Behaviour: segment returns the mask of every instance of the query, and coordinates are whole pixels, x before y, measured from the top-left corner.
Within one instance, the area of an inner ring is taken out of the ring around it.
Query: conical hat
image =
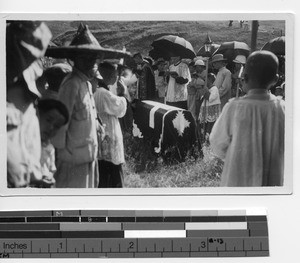
[[[111,49],[102,47],[94,36],[89,29],[87,25],[80,24],[80,25],[76,34],[71,42],[69,46],[51,47],[48,48],[45,55],[50,57],[59,58],[65,58],[74,59],[75,57],[84,55],[89,56],[94,56],[101,59],[116,59],[128,56],[130,56],[130,53],[120,50]]]

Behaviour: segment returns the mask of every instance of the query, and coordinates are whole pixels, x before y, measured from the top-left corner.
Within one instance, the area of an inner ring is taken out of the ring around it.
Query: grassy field
[[[163,187],[167,188],[186,187],[212,187],[219,186],[220,176],[222,171],[223,163],[220,159],[215,156],[208,145],[204,145],[203,150],[203,157],[200,156],[197,145],[192,149],[190,154],[188,154],[183,162],[176,161],[176,158],[172,158],[167,164],[162,157],[153,153],[148,145],[142,139],[134,138],[130,136],[126,136],[124,139],[126,162],[123,167],[124,169],[125,187],[130,188],[152,188]]]
[[[125,182],[124,186],[128,188],[152,188],[163,187],[167,188],[188,187],[215,187],[219,186],[220,179],[223,163],[213,155],[209,147],[204,147],[204,158],[195,159],[194,157],[187,157],[185,162],[174,164],[165,165],[160,157],[157,161],[156,165],[152,164],[152,168],[149,170],[145,170],[141,172],[136,172],[135,169],[136,164],[134,158],[128,158],[126,163],[124,166],[124,174]]]
[[[227,41],[241,41],[246,42],[250,47],[251,39],[251,33],[250,29],[240,28],[238,21],[234,21],[233,26],[228,28],[229,21],[83,21],[91,30],[101,45],[105,47],[110,47],[121,49],[125,46],[130,53],[140,52],[145,56],[152,49],[151,44],[153,41],[163,35],[172,34],[181,36],[190,41],[196,52],[202,47],[208,33],[215,43],[221,43]],[[152,153],[150,148],[137,139],[127,136],[124,140],[125,145],[126,161],[124,167],[125,187],[131,188],[182,187],[197,187],[218,186],[220,181],[220,176],[223,164],[221,160],[215,157],[208,145],[204,146],[203,151],[203,158],[197,157],[197,150],[195,146],[193,155],[188,155],[184,162],[173,162],[169,164],[164,163],[162,158]],[[74,35],[80,22],[78,21],[48,21],[47,23],[51,30],[53,35],[53,42],[59,45],[64,45],[69,43]],[[259,21],[259,27],[257,39],[257,49],[260,49],[265,43],[271,39],[285,34],[285,25],[284,21]]]

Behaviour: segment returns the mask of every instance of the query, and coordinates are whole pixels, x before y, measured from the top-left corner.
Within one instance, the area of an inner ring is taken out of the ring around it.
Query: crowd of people
[[[224,167],[221,179],[221,186],[283,186],[284,132],[284,81],[278,85],[278,59],[273,53],[266,51],[255,51],[247,58],[238,54],[234,61],[235,67],[232,73],[226,66],[228,61],[222,54],[216,54],[210,60],[200,57],[190,60],[186,60],[176,53],[171,53],[169,59],[159,58],[154,61],[150,58],[143,57],[142,53],[137,53],[132,56],[136,66],[132,68],[109,61],[100,60],[93,47],[101,46],[86,26],[80,26],[76,35],[70,43],[75,55],[67,61],[61,59],[43,71],[41,63],[51,37],[51,32],[44,23],[28,21],[11,21],[7,26],[7,179],[7,187],[12,188],[28,187],[51,188],[111,188],[125,186],[122,165],[125,161],[124,148],[124,135],[132,133],[133,120],[132,103],[136,100],[152,100],[190,111],[195,120],[197,129],[196,134],[203,135],[217,156],[224,160]],[[269,91],[273,87],[274,95]]]

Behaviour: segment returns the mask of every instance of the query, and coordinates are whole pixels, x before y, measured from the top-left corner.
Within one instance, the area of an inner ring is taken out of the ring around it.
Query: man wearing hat
[[[43,22],[23,21],[12,21],[8,23],[6,33],[6,71],[7,93],[7,184],[8,188],[25,187],[42,179],[40,163],[41,153],[41,140],[39,123],[34,105],[34,101],[40,96],[35,83],[36,79],[41,76],[43,72],[41,62],[39,58],[43,57],[48,44],[52,36],[48,27]]]
[[[215,81],[214,84],[218,88],[221,102],[221,110],[231,97],[231,81],[232,83],[231,77],[231,73],[226,67],[226,60],[223,56],[223,54],[217,54],[212,57],[212,61],[211,62],[213,67],[218,70],[217,76]]]
[[[232,97],[238,97],[242,95],[244,95],[244,93],[242,89],[242,77],[244,69],[244,66],[246,62],[246,57],[243,55],[237,55],[235,59],[233,60],[234,64],[234,72],[232,75]]]
[[[187,87],[188,95],[187,104],[188,102],[188,109],[192,114],[196,121],[199,114],[201,97],[204,95],[205,91],[204,89],[206,72],[205,69],[205,64],[203,60],[199,59],[197,59],[194,63],[194,71],[191,75],[191,81],[188,85]]]
[[[66,56],[72,59],[74,63],[73,71],[67,75],[63,81],[59,90],[58,98],[66,105],[70,116],[68,123],[57,133],[53,140],[53,144],[57,149],[57,172],[55,176],[56,183],[56,187],[61,188],[93,188],[98,186],[97,151],[98,153],[97,130],[97,116],[93,94],[91,80],[95,78],[98,72],[97,55],[97,51],[100,47],[99,43],[89,30],[88,27],[81,24],[77,33],[66,51]]]

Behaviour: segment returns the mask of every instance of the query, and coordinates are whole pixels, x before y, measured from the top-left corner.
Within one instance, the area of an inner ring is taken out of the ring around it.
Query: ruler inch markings
[[[138,211],[130,210],[65,210],[43,211],[20,211],[14,214],[10,211],[0,213],[0,257],[18,257],[37,258],[41,257],[66,258],[96,258],[104,257],[109,258],[167,257],[262,257],[269,256],[268,224],[266,213],[259,213],[260,209],[249,212],[245,210],[196,210],[190,211],[182,210],[169,210],[165,211],[157,210]]]
[[[140,253],[160,252],[165,256],[164,252],[183,252],[190,253],[191,257],[193,252],[228,252],[230,254],[222,256],[233,256],[235,251],[237,256],[244,256],[239,252],[251,251],[255,252],[259,251],[263,251],[263,255],[266,255],[268,251],[268,243],[266,238],[241,238],[237,239],[233,237],[231,238],[220,238],[215,238],[212,243],[210,239],[198,238],[199,239],[191,238],[184,239],[179,238],[169,239],[165,238],[155,239],[109,239],[102,239],[101,242],[102,252],[95,251],[94,247],[90,250],[95,253]],[[86,240],[83,238],[79,239],[70,239],[44,240],[44,242],[53,242],[48,244],[48,251],[43,251],[42,253],[47,252],[51,254],[72,253],[83,254],[86,250]],[[245,251],[241,249],[244,241],[248,241],[248,246]],[[149,242],[147,243],[143,250],[140,242],[141,240]],[[131,241],[134,245],[132,250],[128,250]],[[36,249],[32,254],[36,254],[42,251]],[[93,239],[90,244],[94,244],[97,239]],[[34,245],[28,247],[30,253],[33,246]],[[203,249],[201,250],[201,241],[203,241]],[[149,251],[149,247],[153,246],[153,249]],[[15,249],[11,253],[18,253]],[[67,246],[62,245],[64,240],[66,245]],[[74,249],[71,248],[73,242]],[[25,253],[23,249],[20,253]],[[250,255],[260,255],[254,253]],[[40,239],[36,242],[40,243]],[[29,243],[36,241],[32,240]],[[52,257],[58,256],[56,254]],[[139,249],[137,248],[139,243]]]

